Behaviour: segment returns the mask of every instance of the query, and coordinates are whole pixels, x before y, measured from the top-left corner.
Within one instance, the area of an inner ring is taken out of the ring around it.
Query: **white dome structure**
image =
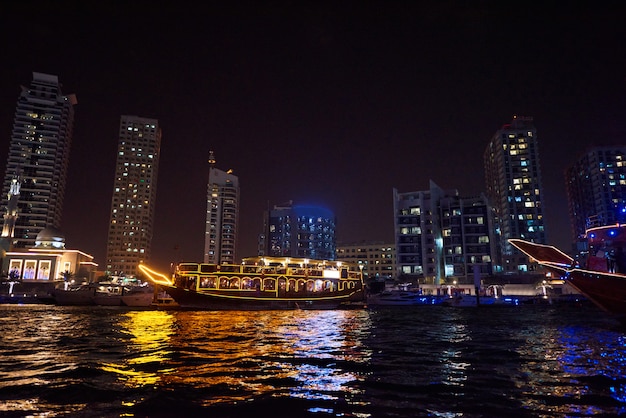
[[[52,227],[47,227],[40,231],[37,236],[35,242],[35,247],[38,248],[65,249],[65,238],[61,231],[56,228]]]

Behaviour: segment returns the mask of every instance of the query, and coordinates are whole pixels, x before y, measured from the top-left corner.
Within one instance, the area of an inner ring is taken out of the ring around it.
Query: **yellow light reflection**
[[[219,385],[239,388],[228,397],[230,401],[244,400],[257,395],[276,392],[276,382],[287,382],[295,380],[303,384],[296,389],[289,388],[290,396],[311,398],[322,392],[337,392],[354,390],[347,383],[362,380],[365,378],[338,368],[336,361],[346,360],[364,362],[370,361],[367,354],[364,358],[361,339],[363,328],[368,326],[368,312],[360,311],[332,311],[194,312],[176,311],[178,332],[171,337],[171,343],[176,349],[180,362],[175,372],[162,375],[162,383],[170,385],[192,385],[197,388]],[[223,397],[206,399],[203,404],[208,405],[228,400]]]
[[[125,314],[125,319],[121,323],[121,331],[132,336],[128,348],[130,355],[123,364],[104,363],[102,367],[104,371],[115,373],[129,386],[138,386],[156,384],[163,374],[171,373],[175,370],[164,365],[170,357],[171,353],[169,341],[171,337],[175,332],[173,315],[167,311],[152,310],[150,311],[130,311]]]

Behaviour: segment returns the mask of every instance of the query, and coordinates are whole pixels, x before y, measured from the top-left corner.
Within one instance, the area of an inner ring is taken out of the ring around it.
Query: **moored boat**
[[[179,263],[171,278],[142,264],[139,268],[147,278],[173,298],[181,308],[216,310],[276,310],[352,308],[365,305],[364,287],[361,270],[354,264],[336,261],[280,257],[251,257],[243,259],[242,264],[231,264]]]
[[[148,307],[152,306],[155,299],[155,294],[153,286],[145,285],[134,286],[129,288],[125,288],[123,293],[121,297],[121,305],[129,307]]]
[[[151,306],[154,299],[154,292],[153,287],[146,283],[141,284],[137,283],[131,283],[116,279],[109,281],[93,283],[87,283],[71,286],[64,286],[54,289],[53,296],[56,304],[60,305],[81,306],[92,305],[107,306],[147,307]]]
[[[77,306],[94,305],[94,297],[98,288],[93,284],[82,284],[76,286],[58,287],[53,290],[52,294],[57,305],[70,306]]]
[[[553,246],[534,243],[518,239],[509,239],[510,243],[533,259],[564,280],[588,299],[605,311],[613,315],[622,322],[626,324],[626,223],[613,225],[590,228],[586,233],[586,250],[575,259]]]

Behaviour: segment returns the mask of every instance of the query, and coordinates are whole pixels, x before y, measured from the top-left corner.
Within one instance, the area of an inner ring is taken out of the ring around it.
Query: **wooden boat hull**
[[[574,260],[553,247],[520,240],[513,239],[509,241],[520,250],[563,279],[584,296],[603,310],[612,315],[622,322],[626,323],[626,274],[613,273],[591,269],[580,268],[574,264]]]
[[[311,297],[280,297],[244,296],[226,292],[214,293],[183,289],[178,287],[160,285],[176,302],[181,308],[205,310],[327,310],[354,307],[354,301],[359,299],[358,297],[352,298],[346,295],[325,297],[321,296]]]

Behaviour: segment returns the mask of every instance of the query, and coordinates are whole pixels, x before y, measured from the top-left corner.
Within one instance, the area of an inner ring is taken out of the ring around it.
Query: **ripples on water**
[[[625,331],[593,306],[543,306],[460,308],[433,306],[374,310],[231,312],[132,310],[104,307],[89,308],[77,307],[0,305],[0,412],[3,416],[168,417],[208,416],[217,417],[269,416],[274,417],[404,417],[427,416],[441,417],[526,416],[530,417],[607,416],[626,413],[626,360]]]

